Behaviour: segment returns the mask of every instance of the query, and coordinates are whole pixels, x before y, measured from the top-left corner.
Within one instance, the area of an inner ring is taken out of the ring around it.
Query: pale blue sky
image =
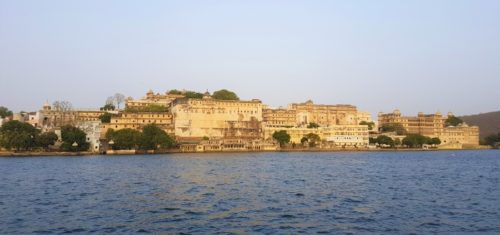
[[[202,91],[223,88],[234,90],[244,99],[259,98],[271,106],[285,106],[289,103],[311,99],[318,103],[348,103],[373,113],[400,108],[406,115],[419,112],[453,111],[459,115],[500,110],[500,1],[469,0],[393,1],[233,1],[128,1],[118,0],[50,1],[0,0],[0,104],[15,110],[36,110],[47,100],[69,100],[77,107],[99,107],[108,96],[118,92],[138,98],[151,88],[159,92],[176,88]]]

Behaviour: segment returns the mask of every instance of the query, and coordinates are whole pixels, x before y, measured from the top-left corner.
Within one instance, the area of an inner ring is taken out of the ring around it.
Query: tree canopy
[[[310,147],[315,147],[316,145],[321,139],[319,135],[312,133],[310,133],[305,136],[302,138],[306,138],[306,140],[309,144]],[[302,142],[302,139],[301,140]]]
[[[171,137],[163,130],[154,124],[149,124],[144,126],[142,131],[142,135],[140,135],[139,142],[139,149],[146,150],[168,149],[174,147],[175,143],[174,139]]]
[[[484,143],[493,147],[500,147],[498,144],[500,143],[500,132],[496,134],[492,134],[486,137],[485,136]]]
[[[80,129],[76,127],[70,125],[66,125],[62,127],[61,128],[61,136],[63,143],[60,147],[65,151],[85,151],[89,149],[89,144],[86,140],[86,133]],[[74,143],[78,144],[76,145],[78,146],[73,146]]]
[[[463,120],[457,117],[453,116],[448,116],[447,120],[445,122],[445,126],[458,126],[458,125],[463,123]]]
[[[36,140],[38,146],[43,148],[47,150],[50,145],[54,145],[57,140],[58,140],[58,136],[53,132],[47,132],[40,134]]]
[[[220,100],[239,100],[239,97],[233,92],[225,89],[221,89],[221,90],[216,91],[212,94],[212,98]]]
[[[402,144],[406,145],[411,148],[420,147],[421,147],[425,144],[437,145],[441,143],[441,140],[438,138],[432,138],[418,134],[409,134],[402,140]]]
[[[186,98],[198,99],[202,99],[204,95],[203,94],[203,93],[196,92],[192,91],[186,91],[184,94]]]
[[[117,131],[112,130],[114,129],[109,129],[107,133],[106,134],[107,139],[114,142],[111,147],[116,150],[132,149],[136,149],[142,134],[141,133],[140,131],[129,128],[124,128],[126,129],[121,129]]]
[[[36,147],[36,140],[38,136],[40,131],[31,125],[30,124],[17,121],[10,121],[0,126],[0,145],[4,147],[9,150],[11,149],[22,150],[29,150]]]
[[[9,117],[13,115],[12,111],[11,111],[7,108],[3,106],[0,106],[0,117],[3,118]]]
[[[167,94],[174,95],[182,95],[182,91],[181,91],[174,89],[169,91],[168,90]]]
[[[369,130],[373,130],[373,128],[375,125],[375,123],[373,122],[362,121],[358,124],[361,125],[367,125]]]
[[[112,114],[107,112],[104,112],[106,113],[100,115],[99,118],[100,119],[102,123],[110,123],[111,121]]]
[[[314,128],[319,128],[320,127],[319,124],[312,122],[308,124],[307,128],[313,129]]]
[[[396,132],[397,135],[402,135],[406,134],[406,130],[402,124],[396,123],[393,123],[389,124],[384,124],[380,127],[380,131],[383,132]]]
[[[105,111],[115,110],[115,106],[112,104],[105,104],[104,106],[100,108],[100,110]]]
[[[156,104],[149,104],[149,105],[142,107],[127,107],[125,110],[125,112],[135,113],[140,112],[167,112],[168,110],[168,108],[162,105]]]
[[[283,145],[290,142],[290,138],[291,138],[289,134],[285,130],[281,130],[279,131],[275,131],[272,136],[273,138],[274,139],[279,142],[280,146],[284,146]]]
[[[388,136],[384,135],[381,135],[376,138],[376,143],[380,144],[381,145],[386,145],[392,147],[395,145],[394,140]]]

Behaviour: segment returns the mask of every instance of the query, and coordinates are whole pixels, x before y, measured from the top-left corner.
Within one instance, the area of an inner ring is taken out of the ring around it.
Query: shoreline
[[[105,155],[114,156],[139,155],[151,155],[174,154],[202,154],[225,153],[270,153],[274,152],[279,153],[308,152],[314,153],[315,152],[333,152],[331,153],[340,152],[409,152],[423,152],[450,151],[463,151],[486,150],[496,150],[492,148],[468,148],[466,149],[361,149],[357,150],[349,149],[290,149],[276,150],[244,151],[246,150],[238,151],[216,151],[194,152],[185,152],[177,150],[173,150],[157,152],[121,153],[105,154],[101,153],[87,152],[22,152],[0,151],[0,157],[16,157],[59,156],[107,156]]]

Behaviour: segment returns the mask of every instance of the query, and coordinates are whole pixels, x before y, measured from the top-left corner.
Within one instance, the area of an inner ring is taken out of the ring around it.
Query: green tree
[[[115,110],[115,106],[112,104],[105,104],[104,106],[100,108],[100,110],[105,111]]]
[[[184,92],[186,93],[184,94],[186,98],[198,99],[202,99],[204,95],[202,93],[191,91],[186,91],[188,92]]]
[[[141,132],[133,129],[127,128],[116,131],[109,132],[109,136],[111,141],[112,139],[114,143],[111,147],[116,150],[131,149],[135,149],[137,146],[141,137]],[[112,130],[111,128],[107,131]]]
[[[320,127],[319,124],[312,122],[308,124],[307,128],[311,129],[315,128],[319,128]]]
[[[320,142],[321,139],[320,139],[319,135],[312,133],[310,133],[308,134],[304,137],[308,139],[307,140],[309,144],[310,147],[315,147],[318,142]]]
[[[182,95],[182,91],[181,91],[174,89],[169,91],[168,90],[168,94],[173,95]]]
[[[225,89],[221,89],[223,90],[216,91],[213,93],[212,98],[220,100],[239,100],[239,97],[233,92]]]
[[[0,106],[0,117],[3,118],[9,117],[13,115],[12,111],[11,111],[7,108],[3,106]]]
[[[10,121],[2,125],[4,126],[0,127],[0,145],[4,147],[9,150],[11,149],[22,150],[29,150],[36,146],[36,140],[39,134],[39,130],[27,123],[23,123],[18,121]]]
[[[383,132],[396,132],[397,135],[402,135],[406,134],[406,130],[402,124],[396,123],[393,123],[389,124],[384,124],[380,127],[380,131]]]
[[[463,120],[457,117],[453,116],[448,116],[447,120],[445,122],[445,126],[458,126],[458,125],[463,123]]]
[[[387,145],[393,147],[394,145],[394,140],[391,138],[385,135],[381,135],[379,136],[378,136],[376,140],[378,144],[383,145]]]
[[[53,132],[46,132],[41,134],[40,134],[36,140],[37,145],[47,150],[50,145],[54,145],[57,140],[58,140],[58,136]]]
[[[439,145],[441,144],[441,140],[437,137],[435,137],[431,139],[430,144],[433,145]]]
[[[372,137],[369,137],[369,144],[377,144],[377,139]]]
[[[301,140],[301,144],[305,145],[303,144],[309,141],[308,140],[307,137],[302,137]]]
[[[109,128],[105,134],[105,136],[108,141],[112,140],[113,136],[115,132],[114,129],[110,128],[110,130]]]
[[[498,147],[498,143],[500,142],[500,132],[496,134],[492,134],[486,137],[485,136],[484,143],[493,147]]]
[[[401,139],[397,138],[395,138],[394,141],[394,146],[400,146],[402,144]]]
[[[373,128],[375,125],[375,123],[373,122],[362,121],[358,124],[361,125],[367,125],[369,130],[373,130]]]
[[[65,151],[84,151],[88,150],[90,145],[89,144],[86,140],[86,133],[80,129],[76,127],[70,125],[66,125],[61,127],[61,137],[63,142],[61,146],[61,148]],[[76,142],[76,146],[72,146],[75,144]]]
[[[111,121],[112,114],[107,112],[104,113],[99,116],[99,120],[100,119],[102,123],[110,123]]]
[[[281,147],[285,144],[290,142],[290,136],[285,130],[281,130],[279,131],[275,131],[272,136],[276,141],[278,141]]]
[[[402,141],[403,144],[408,146],[412,148],[418,147],[422,147],[424,144],[428,144],[430,142],[428,137],[423,136],[419,134],[410,134],[406,136]]]
[[[139,138],[139,148],[142,150],[148,150],[167,149],[171,148],[175,145],[175,141],[163,130],[154,124],[149,124],[143,127],[142,133]]]

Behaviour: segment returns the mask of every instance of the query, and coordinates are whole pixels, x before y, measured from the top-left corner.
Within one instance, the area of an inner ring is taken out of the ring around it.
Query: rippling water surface
[[[500,151],[485,151],[326,153],[252,153],[230,154],[184,154],[128,156],[0,158],[0,234],[105,233],[183,233],[204,234],[208,233],[263,234],[318,233],[389,234],[430,233],[500,233]]]

